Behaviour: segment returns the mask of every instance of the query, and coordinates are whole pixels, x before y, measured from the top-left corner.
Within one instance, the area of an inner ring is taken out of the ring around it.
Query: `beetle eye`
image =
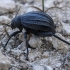
[[[14,29],[15,28],[14,23],[13,21],[11,24],[11,28]]]

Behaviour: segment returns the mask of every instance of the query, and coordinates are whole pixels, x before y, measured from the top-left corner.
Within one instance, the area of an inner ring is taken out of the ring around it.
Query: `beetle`
[[[27,36],[28,35],[31,33],[39,37],[44,37],[49,36],[49,37],[53,36],[66,43],[70,45],[70,43],[69,43],[66,41],[62,39],[56,35],[54,34],[56,33],[55,29],[55,25],[53,19],[47,14],[43,12],[40,12],[36,11],[34,12],[29,12],[23,15],[16,16],[12,21],[11,24],[11,28],[13,29],[17,28],[20,30],[18,31],[17,31],[11,34],[10,37],[6,43],[4,47],[5,48],[7,44],[11,37],[12,37],[21,32],[22,32],[23,28],[24,28],[26,32],[25,31],[24,35],[26,42],[26,47],[27,51],[26,58],[28,61],[28,45],[29,47]]]

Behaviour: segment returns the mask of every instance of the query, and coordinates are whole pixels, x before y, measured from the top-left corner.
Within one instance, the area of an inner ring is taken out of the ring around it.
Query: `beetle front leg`
[[[21,32],[23,31],[16,31],[12,33],[9,38],[5,45],[3,47],[5,51],[6,49],[6,47],[8,43],[11,38],[12,37],[16,35]]]
[[[25,32],[24,35],[24,37],[26,41],[26,48],[27,52],[26,56],[26,60],[29,60],[28,55],[29,54],[28,47],[28,41],[27,36],[27,32]]]

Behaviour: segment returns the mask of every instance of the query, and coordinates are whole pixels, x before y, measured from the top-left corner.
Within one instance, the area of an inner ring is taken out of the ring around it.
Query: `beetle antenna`
[[[54,34],[53,36],[57,38],[67,44],[70,45],[70,43],[62,39],[56,35]]]
[[[42,12],[44,12],[44,0],[42,0],[42,9],[39,8],[35,6],[30,6],[37,9]]]

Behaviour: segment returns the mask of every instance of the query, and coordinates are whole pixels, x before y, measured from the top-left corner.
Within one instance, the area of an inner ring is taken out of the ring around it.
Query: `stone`
[[[11,62],[8,57],[3,55],[0,50],[0,70],[8,70],[11,65]]]
[[[20,61],[24,62],[24,61],[26,58],[24,55],[24,54],[20,56]]]
[[[19,70],[19,68],[13,67],[9,70]]]
[[[1,23],[6,23],[7,24],[11,22],[11,19],[9,17],[5,16],[0,16],[0,23],[3,24]]]
[[[11,54],[16,56],[19,57],[22,53],[22,51],[18,49],[14,48],[15,49],[11,50]]]
[[[27,0],[28,3],[33,3],[35,1],[33,0]]]
[[[43,66],[37,65],[33,65],[33,70],[45,70]]]
[[[46,2],[45,0],[45,7],[48,8],[55,6],[54,5],[55,0],[49,1],[51,0],[47,0]]]
[[[47,70],[52,70],[54,69],[50,66],[46,65],[44,65],[44,69]]]
[[[17,49],[25,51],[24,50],[26,49],[26,45],[25,41],[23,42],[19,45],[18,45]]]
[[[48,58],[49,56],[49,51],[48,53],[47,51],[43,53],[42,57],[44,58]]]
[[[16,2],[16,7],[17,7],[16,11],[18,11],[18,14],[16,15],[20,15],[24,14],[24,13],[26,9],[25,4],[21,4],[20,2]],[[14,14],[14,16],[15,16],[15,15]]]
[[[64,50],[64,49],[68,50],[68,48],[66,44],[67,43],[65,43],[54,37],[52,37],[52,41],[53,47],[57,50]],[[66,40],[60,33],[56,33],[56,35],[65,40]]]
[[[36,37],[31,37],[29,41],[29,45],[33,48],[40,47],[42,44],[42,40],[41,42],[40,38]]]
[[[63,27],[62,28],[62,34],[65,35],[70,36],[70,24],[66,24],[62,23]]]
[[[62,31],[62,27],[63,27],[62,23],[58,23],[58,24],[56,24],[56,32],[60,33]],[[59,14],[60,15],[60,14]],[[57,19],[56,20],[57,20]],[[56,22],[57,23],[57,22]]]
[[[30,61],[34,61],[36,58],[40,58],[41,56],[41,52],[40,52],[36,50],[34,50],[34,51],[29,53],[29,59]]]
[[[18,2],[24,4],[28,1],[26,0],[15,0],[13,1]]]
[[[13,0],[0,0],[0,14],[2,14],[10,12],[14,12],[15,10],[15,6],[16,8],[15,3]]]
[[[59,68],[61,65],[60,58],[61,60],[60,56],[61,56],[59,53],[55,52],[56,53],[52,52],[50,53],[48,58],[43,58],[39,61],[37,62],[41,65],[44,66],[45,70],[53,70],[54,66]]]
[[[22,33],[20,33],[19,37],[19,41],[20,40],[24,42],[25,41],[24,34]]]
[[[4,57],[10,56],[11,60],[11,65],[10,70],[66,70],[70,70],[70,60],[69,53],[66,57],[66,59],[62,60],[63,57],[64,59],[64,54],[61,54],[60,51],[61,50],[65,52],[67,49],[67,52],[69,52],[68,48],[70,47],[70,46],[69,46],[61,41],[54,37],[53,38],[51,37],[46,37],[44,41],[44,39],[42,39],[40,40],[39,37],[36,37],[32,36],[29,41],[30,46],[35,48],[36,49],[29,48],[29,53],[28,58],[29,56],[29,61],[25,60],[26,56],[26,43],[24,37],[24,31],[22,31],[22,32],[18,34],[16,40],[15,39],[15,37],[12,37],[7,46],[6,45],[6,50],[0,49],[3,53],[7,55],[7,56]],[[50,8],[51,7],[55,7],[55,3],[57,7],[62,7],[63,10],[61,10],[57,8],[52,8],[48,11],[46,13],[50,15],[53,19],[54,20],[54,24],[58,25],[57,26],[56,28],[56,32],[58,32],[58,36],[69,41],[70,37],[69,34],[70,36],[70,30],[69,32],[70,28],[69,29],[70,24],[69,22],[70,14],[69,16],[70,10],[70,0],[62,1],[64,0],[44,0],[45,2],[45,10]],[[42,8],[42,0],[34,0],[34,3],[32,3],[32,0],[13,0],[15,1],[11,0],[1,0],[0,3],[3,2],[11,1],[13,1],[13,2],[17,4],[13,4],[16,5],[16,9],[15,6],[14,7],[15,9],[10,10],[11,8],[9,9],[6,9],[6,6],[7,4],[1,3],[3,4],[0,4],[0,24],[5,23],[10,25],[10,18],[11,20],[14,16],[15,18],[16,11],[19,13],[16,15],[23,15],[25,13],[33,11],[39,11],[36,9],[29,6],[35,6],[40,8],[41,10]],[[5,32],[4,29],[5,26],[4,25],[0,25],[0,48],[4,46],[8,39],[8,37]],[[12,33],[16,30],[18,30],[17,28],[13,30],[9,27],[6,26],[7,31],[9,34],[10,35]],[[9,70],[9,69],[5,67],[6,66],[2,64],[0,64],[4,66],[1,66],[0,65],[0,70]],[[13,6],[12,2],[11,2],[9,7],[9,4],[8,7],[8,8],[12,5],[13,8]],[[65,37],[60,34],[66,35]],[[1,63],[3,60],[0,60]],[[16,41],[17,41],[16,43],[15,45],[15,41]],[[63,65],[64,63],[64,67],[62,67]],[[6,60],[5,58],[4,61]],[[2,10],[1,8],[2,6]],[[53,44],[53,46],[51,45]],[[41,41],[42,40],[42,43]],[[53,43],[52,42],[53,40]],[[1,56],[0,58],[1,59]]]
[[[0,35],[3,35],[4,29],[2,25],[0,25]]]
[[[70,67],[70,52],[67,52],[67,53],[64,58],[63,61],[64,61],[64,65],[66,65]]]
[[[46,65],[41,65],[35,64],[37,65],[33,65],[33,70],[52,70],[54,69],[50,66]]]

